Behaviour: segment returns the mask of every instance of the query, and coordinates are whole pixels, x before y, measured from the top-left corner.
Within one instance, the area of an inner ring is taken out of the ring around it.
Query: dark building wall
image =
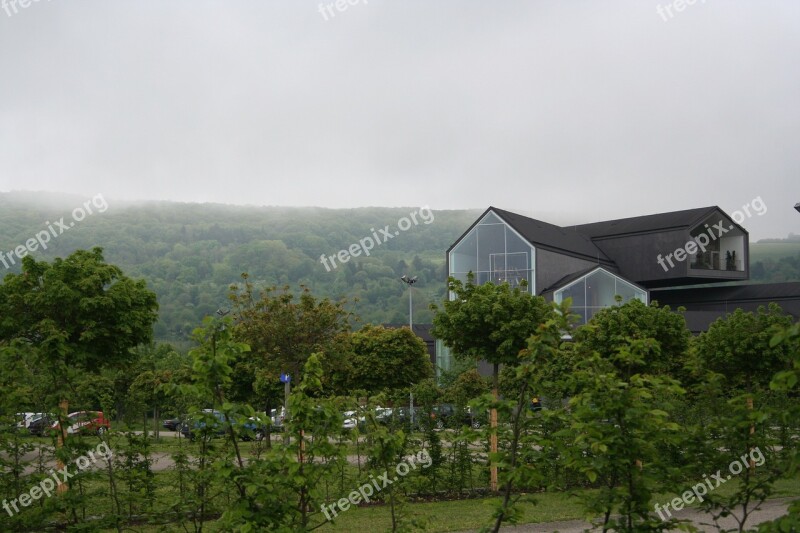
[[[659,254],[663,257],[671,253],[676,249],[684,247],[689,238],[689,232],[682,229],[669,231],[598,239],[593,241],[605,254],[614,259],[622,276],[632,281],[646,286],[654,280],[674,280],[686,277],[688,265],[687,261],[677,262],[673,261],[674,267],[670,269],[669,264],[665,262],[667,272],[658,262]]]
[[[770,302],[776,303],[796,321],[800,318],[800,282],[787,282],[789,283],[736,285],[719,287],[703,287],[668,290],[652,290],[650,294],[651,300],[656,300],[662,305],[668,305],[674,310],[681,306],[686,309],[685,316],[688,328],[694,333],[705,331],[718,318],[722,318],[738,309],[749,312],[754,312],[761,306],[767,307]]]
[[[588,269],[597,265],[598,263],[573,257],[546,250],[540,248],[536,248],[536,290],[537,294],[550,287],[565,276]]]

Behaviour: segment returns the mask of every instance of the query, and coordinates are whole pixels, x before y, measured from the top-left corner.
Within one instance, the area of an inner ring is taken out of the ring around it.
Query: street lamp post
[[[412,295],[411,286],[419,279],[415,276],[410,278],[406,275],[400,276],[400,280],[407,284],[409,287],[409,326],[413,333],[413,320]]]
[[[800,212],[800,202],[796,204],[795,204],[794,208],[799,212]]]
[[[412,295],[412,285],[417,282],[418,278],[415,276],[410,278],[405,274],[399,278],[403,282],[408,285],[409,293],[409,326],[412,333],[413,333],[413,318]],[[410,398],[409,400],[410,404],[409,409],[411,424],[412,429],[415,424],[415,413],[413,392],[410,392]]]

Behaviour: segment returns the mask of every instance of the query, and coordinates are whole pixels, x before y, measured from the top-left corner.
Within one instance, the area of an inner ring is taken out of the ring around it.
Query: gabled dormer
[[[717,206],[601,222],[576,226],[576,230],[590,237],[593,243],[612,259],[624,277],[648,288],[725,281],[745,280],[749,278],[749,247],[747,231]]]

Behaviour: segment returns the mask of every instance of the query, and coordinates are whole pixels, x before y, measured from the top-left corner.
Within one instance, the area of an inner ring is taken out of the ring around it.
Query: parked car
[[[351,411],[345,411],[343,414],[343,429],[347,430],[356,428],[357,427],[363,427],[365,424],[365,417],[362,415],[358,415],[357,411]]]
[[[181,418],[173,418],[171,419],[167,419],[163,421],[162,425],[165,429],[173,431],[179,431],[183,421]]]
[[[56,416],[48,413],[39,413],[30,419],[28,426],[28,431],[33,435],[38,436],[42,436],[46,434],[48,429],[50,428],[56,420]]]
[[[31,419],[36,415],[42,413],[24,412],[15,413],[15,419],[17,428],[22,429],[27,428],[29,424]]]
[[[375,410],[375,418],[377,422],[385,425],[389,424],[392,418],[393,414],[393,408],[387,408],[377,407]]]
[[[94,434],[101,435],[110,429],[110,421],[105,418],[102,411],[79,411],[68,414],[65,424],[66,434],[77,434],[81,435]],[[59,431],[59,423],[57,419],[51,426],[51,430]]]
[[[220,411],[209,409],[204,409],[201,413],[181,425],[180,430],[181,434],[190,439],[193,440],[199,437],[215,437],[224,436],[227,431],[224,416]],[[254,417],[250,417],[247,422],[235,428],[241,440],[262,440],[266,433],[263,427]]]
[[[452,404],[446,403],[434,407],[429,416],[434,422],[435,427],[439,429],[467,426],[477,429],[488,423],[485,415],[480,415],[474,412],[468,407],[459,409]]]

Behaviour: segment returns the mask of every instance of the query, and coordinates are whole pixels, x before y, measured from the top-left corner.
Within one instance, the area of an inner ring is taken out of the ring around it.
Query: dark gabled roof
[[[491,210],[518,232],[522,237],[535,246],[539,246],[550,250],[600,262],[606,265],[614,265],[613,261],[606,256],[586,235],[569,228],[568,229],[493,207],[490,207],[487,211]]]
[[[612,220],[574,226],[574,229],[594,239],[612,236],[692,228],[703,221],[706,217],[715,212],[721,212],[718,206],[711,206],[686,210]]]
[[[598,265],[570,274],[566,275],[548,287],[542,290],[539,294],[540,296],[551,293],[566,286],[575,281],[599,269],[601,269],[642,290],[647,291],[647,289],[621,275],[616,268]]]
[[[539,295],[543,295],[550,292],[552,292],[564,286],[601,267],[598,265],[570,274],[564,276],[548,287],[545,288],[540,291]]]

